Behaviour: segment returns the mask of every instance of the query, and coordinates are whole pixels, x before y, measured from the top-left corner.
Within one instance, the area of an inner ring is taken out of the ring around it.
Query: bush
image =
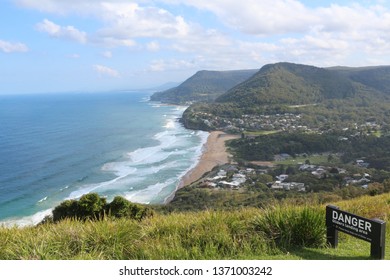
[[[255,229],[263,234],[278,246],[285,248],[288,248],[293,246],[316,247],[321,247],[325,245],[326,237],[325,217],[323,211],[312,208],[304,207],[305,208],[291,207],[286,207],[282,208],[280,207],[266,210],[263,215],[256,218],[254,224]]]
[[[75,218],[77,217],[78,209],[78,202],[75,200],[66,200],[56,207],[54,209],[52,212],[53,214],[53,221],[57,221],[62,220],[66,218]]]
[[[153,216],[153,212],[151,209],[138,204],[132,203],[124,198],[119,196],[116,196],[113,201],[107,206],[109,215],[111,215],[115,217],[120,218],[124,217],[139,220],[141,220],[145,218]]]
[[[99,195],[95,193],[91,193],[89,194],[83,195],[78,202],[77,213],[77,217],[83,219],[98,219],[104,216],[104,212],[106,204],[106,199],[99,196]]]
[[[384,184],[382,184],[375,182],[368,185],[368,191],[369,195],[374,196],[384,193],[385,189],[383,185]]]
[[[124,198],[119,196],[115,197],[111,203],[107,204],[106,199],[101,197],[95,193],[91,193],[82,196],[79,201],[75,200],[67,200],[63,202],[53,210],[53,220],[54,222],[62,220],[66,218],[73,218],[79,220],[98,220],[108,215],[120,218],[128,218],[137,220],[141,220],[148,217],[153,216],[153,212],[150,208],[137,204],[132,203]]]

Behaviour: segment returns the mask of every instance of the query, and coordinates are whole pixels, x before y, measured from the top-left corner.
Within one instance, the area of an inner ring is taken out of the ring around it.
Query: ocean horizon
[[[189,130],[183,127],[178,121],[186,107],[149,102],[151,92],[112,92],[95,94],[47,94],[0,96],[0,224],[25,226],[39,223],[43,218],[51,213],[52,209],[66,199],[76,199],[87,193],[95,192],[104,197],[109,201],[118,195],[123,196],[133,202],[148,204],[163,204],[176,190],[180,179],[197,164],[208,136],[207,132]]]

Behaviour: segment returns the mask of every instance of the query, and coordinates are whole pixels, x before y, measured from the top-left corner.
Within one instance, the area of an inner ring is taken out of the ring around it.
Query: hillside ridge
[[[157,101],[174,104],[182,104],[205,101],[207,102],[215,100],[216,98],[224,93],[232,87],[244,81],[257,72],[259,70],[242,70],[220,71],[201,70],[196,73],[178,86],[167,90],[154,93],[151,97],[151,101]]]

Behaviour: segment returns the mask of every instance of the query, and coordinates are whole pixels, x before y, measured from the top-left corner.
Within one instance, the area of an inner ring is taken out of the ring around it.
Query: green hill
[[[216,99],[214,103],[193,104],[184,112],[182,120],[186,128],[209,130],[222,130],[232,132],[247,130],[262,130],[260,120],[257,124],[252,121],[260,116],[276,116],[280,114],[293,114],[300,117],[300,121],[296,126],[304,126],[316,130],[326,130],[330,127],[344,128],[356,123],[360,125],[373,121],[383,126],[390,123],[390,116],[388,112],[390,108],[390,67],[374,67],[352,68],[344,67],[322,68],[312,66],[289,63],[278,63],[266,65],[250,78],[232,88]],[[268,130],[280,129],[280,122],[274,120]],[[244,120],[242,116],[250,116],[253,120]],[[253,125],[248,125],[251,121]]]
[[[256,70],[237,70],[235,71],[200,71],[176,87],[165,91],[154,93],[151,97],[151,101],[158,101],[167,103],[180,104],[191,102],[208,101],[212,101],[234,86],[244,81],[258,71]]]
[[[352,81],[348,77],[341,75],[337,72],[318,67],[288,63],[277,63],[262,67],[261,70],[249,79],[233,88],[216,100],[218,102],[233,102],[243,106],[247,106],[271,104],[285,104],[296,105],[313,103],[317,103],[327,99],[333,99],[351,97],[355,95],[356,89]]]
[[[330,68],[328,69],[341,74],[350,79],[354,81],[381,92],[388,94],[390,93],[390,66],[375,66],[371,67],[360,67],[356,68],[346,67],[337,67]]]

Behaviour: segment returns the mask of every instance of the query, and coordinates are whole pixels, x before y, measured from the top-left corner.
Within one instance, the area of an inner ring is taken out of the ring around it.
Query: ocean
[[[110,200],[118,194],[134,202],[149,204],[162,204],[175,191],[182,176],[195,166],[202,152],[202,148],[209,133],[185,129],[178,121],[186,107],[149,102],[150,93],[144,92],[113,93],[55,94],[0,96],[0,225],[31,225],[36,224],[49,214],[53,208],[66,199],[76,199],[87,193],[96,192]]]

